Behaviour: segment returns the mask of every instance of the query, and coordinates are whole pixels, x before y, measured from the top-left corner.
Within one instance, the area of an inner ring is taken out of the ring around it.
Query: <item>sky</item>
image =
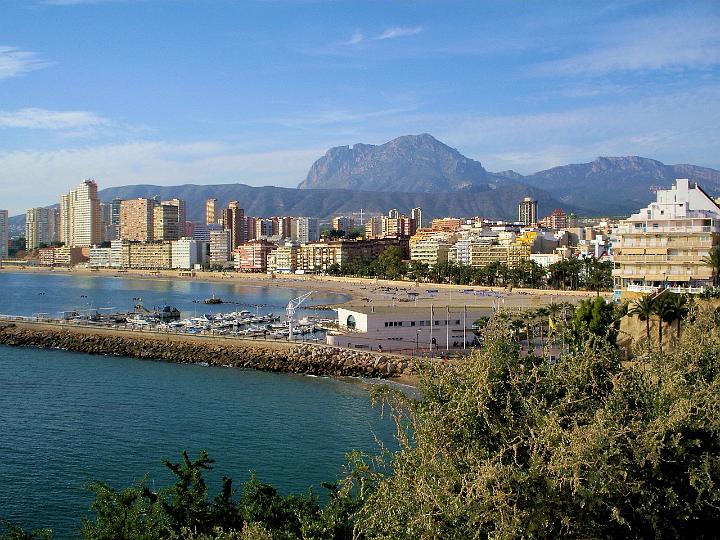
[[[57,203],[60,195],[90,176],[103,188],[127,184],[240,183],[293,187],[303,180],[313,162],[333,146],[384,142],[405,134],[429,133],[495,172],[510,169],[526,174],[560,165],[592,161],[598,156],[640,155],[669,163],[689,163],[720,169],[720,2],[583,1],[379,0],[0,0],[0,207],[17,214],[29,207]]]

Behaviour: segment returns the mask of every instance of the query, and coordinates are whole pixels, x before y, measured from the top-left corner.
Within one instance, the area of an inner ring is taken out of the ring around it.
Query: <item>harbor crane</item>
[[[288,340],[291,341],[293,340],[293,324],[295,316],[295,310],[316,291],[311,291],[289,301],[287,305],[286,311],[288,322],[288,329],[289,331]]]

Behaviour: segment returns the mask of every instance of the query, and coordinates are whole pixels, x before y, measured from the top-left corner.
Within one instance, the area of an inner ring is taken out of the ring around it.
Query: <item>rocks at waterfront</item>
[[[325,376],[350,376],[382,379],[414,374],[415,368],[411,360],[405,357],[344,349],[314,344],[300,344],[281,348],[263,344],[263,342],[221,344],[202,338],[164,339],[160,337],[130,336],[82,331],[75,329],[34,328],[29,325],[0,325],[0,344],[12,346],[28,346],[44,348],[57,348],[90,354],[121,356],[181,363],[204,363],[210,365],[245,368],[274,372],[281,372]]]

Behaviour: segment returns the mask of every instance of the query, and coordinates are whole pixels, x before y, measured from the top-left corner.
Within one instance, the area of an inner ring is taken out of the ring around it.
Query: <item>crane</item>
[[[293,326],[295,311],[304,301],[312,295],[316,291],[311,291],[289,301],[287,305],[286,311],[288,322],[288,327],[289,333],[288,340],[293,341]]]

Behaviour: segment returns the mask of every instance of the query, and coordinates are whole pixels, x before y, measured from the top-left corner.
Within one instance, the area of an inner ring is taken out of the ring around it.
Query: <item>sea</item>
[[[96,479],[118,488],[128,486],[146,475],[148,485],[157,489],[173,481],[162,460],[179,461],[184,449],[192,456],[205,449],[217,463],[207,476],[212,491],[218,490],[222,476],[231,476],[239,489],[254,471],[260,481],[274,485],[282,494],[322,494],[321,482],[334,482],[344,474],[347,453],[354,449],[375,453],[379,442],[393,446],[393,424],[370,404],[371,381],[265,373],[251,370],[158,362],[118,357],[91,356],[67,351],[0,347],[0,519],[27,528],[51,528],[56,539],[78,538],[82,517],[92,517],[88,509],[93,498],[86,485]],[[1,313],[27,315],[104,307],[130,311],[139,297],[146,306],[169,304],[189,314],[201,307],[195,302],[213,294],[238,303],[238,309],[260,309],[261,313],[281,312],[288,300],[305,292],[303,288],[255,287],[226,283],[211,284],[173,280],[162,281],[112,277],[17,273],[0,273]],[[345,299],[339,295],[324,293],[312,296],[313,303],[327,304]],[[228,306],[202,306],[203,312],[226,310]]]

